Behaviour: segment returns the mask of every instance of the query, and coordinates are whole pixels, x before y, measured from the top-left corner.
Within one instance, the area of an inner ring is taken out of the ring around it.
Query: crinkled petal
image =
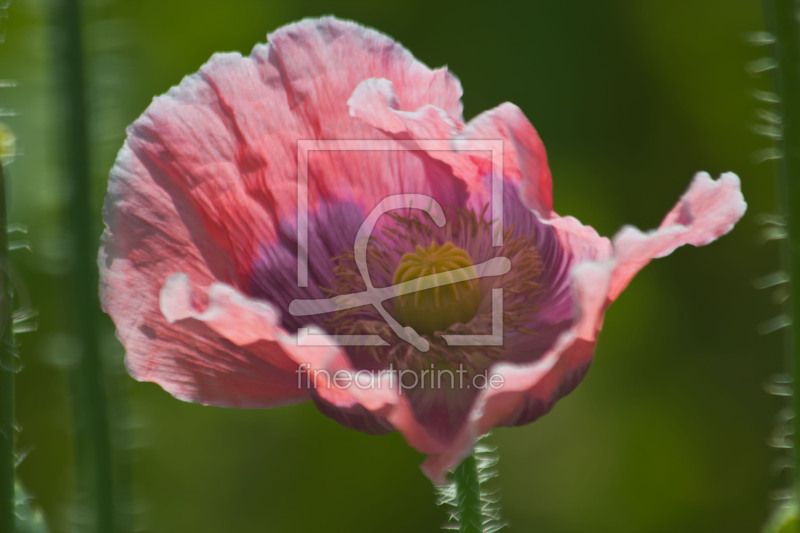
[[[207,230],[215,241],[231,250],[244,273],[260,242],[274,240],[277,221],[293,216],[296,208],[298,141],[310,139],[376,139],[375,130],[349,116],[346,101],[360,82],[377,76],[391,80],[397,91],[397,106],[413,110],[429,104],[451,112],[454,122],[461,119],[460,84],[446,69],[431,71],[397,43],[382,34],[355,24],[328,17],[301,21],[270,34],[270,45],[257,45],[249,58],[236,53],[216,54],[195,74],[189,76],[165,95],[155,98],[148,110],[130,127],[128,144],[163,187],[180,196],[202,216]],[[349,157],[337,150],[309,162],[310,172],[317,185],[308,188],[312,207],[318,195],[340,197],[344,194],[373,205],[387,194],[416,186],[422,193],[437,189],[428,185],[442,180],[425,180],[427,173],[418,160],[399,153]],[[349,59],[345,68],[341,64],[341,57]]]
[[[277,344],[291,360],[288,365],[284,358],[273,362],[290,373],[292,378],[289,387],[304,394],[305,388],[314,388],[314,394],[336,408],[347,409],[359,406],[384,420],[392,427],[402,432],[410,445],[425,453],[441,449],[443,445],[428,434],[415,418],[409,402],[403,395],[395,376],[389,372],[383,373],[360,371],[352,366],[344,350],[321,330],[311,327],[295,336],[279,327],[280,319],[274,308],[260,300],[249,298],[228,285],[216,284],[209,286],[206,297],[209,305],[201,311],[192,304],[192,294],[200,290],[196,287],[192,287],[187,277],[179,274],[168,279],[161,293],[161,307],[168,320],[190,334],[207,331],[227,340],[234,346],[271,360],[270,347]],[[233,371],[237,369],[246,372],[249,361],[237,356],[240,352],[233,350],[227,361]]]
[[[613,301],[628,284],[635,274],[653,258],[662,257],[669,254],[678,247],[685,244],[696,246],[702,246],[711,242],[730,231],[746,210],[746,204],[741,193],[739,177],[732,173],[725,173],[717,180],[713,180],[706,172],[696,174],[689,189],[662,222],[658,229],[644,233],[633,227],[625,227],[614,237],[613,244],[617,262],[608,297]]]
[[[137,159],[127,148],[123,148],[114,167],[115,179],[110,182],[105,209],[106,220],[109,226],[104,234],[99,259],[101,278],[101,300],[104,308],[115,320],[118,336],[126,349],[126,361],[129,372],[139,380],[157,382],[177,398],[194,402],[235,407],[262,407],[286,404],[307,399],[307,395],[294,386],[293,375],[286,364],[291,362],[277,345],[261,346],[258,353],[238,348],[225,338],[207,328],[196,328],[191,332],[169,323],[160,309],[159,293],[172,272],[183,271],[185,278],[200,287],[207,287],[219,279],[228,279],[235,276],[231,257],[202,232],[202,224],[191,210],[181,210],[183,217],[178,216],[179,208],[167,192],[156,184]],[[181,299],[163,301],[166,307],[177,305],[204,306],[203,296],[192,297],[184,291]]]
[[[397,92],[397,102],[400,109],[413,110],[429,104],[442,109],[457,122],[461,120],[463,107],[461,103],[462,90],[459,81],[445,67],[431,71],[400,44],[383,34],[355,23],[330,17],[308,19],[281,28],[267,37],[276,54],[273,61],[280,73],[290,107],[302,107],[302,112],[307,113],[305,122],[313,123],[321,110],[335,109],[345,117],[348,112],[346,102],[359,83],[370,78],[385,78],[392,82]]]
[[[400,138],[432,140],[446,140],[456,135],[459,127],[445,111],[429,103],[413,111],[400,110],[398,97],[390,80],[373,78],[365,80],[357,86],[348,102],[351,115],[382,131]]]
[[[524,114],[515,104],[504,103],[475,117],[466,125],[460,135],[461,139],[503,139],[503,175],[521,185],[520,197],[524,203],[544,218],[549,218],[553,207],[552,196],[552,180],[544,145],[535,129]]]
[[[401,109],[415,109],[429,104],[444,110],[456,125],[461,121],[460,84],[446,69],[430,70],[389,37],[351,22],[325,17],[288,25],[270,35],[270,44],[256,46],[248,58],[236,53],[216,54],[201,69],[155,100],[128,130],[128,137],[112,170],[104,211],[106,226],[99,258],[102,306],[112,316],[126,351],[127,366],[137,379],[155,381],[180,398],[221,405],[269,405],[306,397],[278,386],[267,395],[267,384],[284,378],[265,376],[264,391],[240,384],[233,375],[214,374],[215,361],[227,361],[228,340],[221,337],[189,339],[178,325],[167,322],[159,307],[159,293],[170,274],[186,273],[192,285],[204,289],[196,293],[198,309],[205,305],[204,290],[217,281],[245,290],[253,286],[252,276],[262,265],[263,249],[276,244],[282,226],[297,219],[298,141],[313,139],[387,140],[385,136],[350,115],[346,102],[358,84],[369,78],[391,79]],[[310,153],[307,167],[309,210],[317,209],[322,198],[357,202],[367,210],[388,194],[409,191],[429,194],[448,205],[465,201],[464,186],[441,169],[407,152],[374,153],[335,151]],[[260,286],[260,295],[269,301],[270,288]],[[275,358],[283,357],[275,343]],[[247,355],[256,359],[267,355]]]
[[[462,179],[483,202],[491,193],[483,189],[485,177],[493,171],[492,150],[486,147],[476,148],[476,144],[463,141],[502,141],[502,176],[521,187],[521,197],[524,203],[545,218],[552,217],[552,181],[544,146],[536,131],[520,109],[511,103],[505,103],[474,118],[462,128],[443,110],[429,104],[412,112],[399,109],[397,96],[392,83],[384,79],[370,79],[361,83],[348,101],[352,115],[395,138],[405,140],[449,140],[449,149],[436,148],[425,151],[430,158],[439,160],[449,165],[455,175]]]
[[[497,426],[528,423],[549,411],[557,400],[570,392],[583,376],[591,361],[605,310],[638,271],[653,258],[664,256],[683,244],[704,245],[727,233],[745,212],[746,205],[742,196],[738,177],[731,173],[723,174],[716,182],[703,172],[695,176],[689,188],[658,229],[645,233],[626,227],[614,238],[612,254],[607,256],[605,243],[572,219],[560,225],[568,234],[562,241],[576,246],[575,255],[584,258],[575,264],[571,272],[575,312],[573,324],[541,359],[529,364],[499,363],[491,369],[496,380],[501,380],[502,387],[482,389],[463,428],[445,451],[429,455],[422,468],[435,483],[444,483],[446,471],[454,467],[471,452],[474,440]],[[595,254],[588,253],[594,243],[598,246]]]

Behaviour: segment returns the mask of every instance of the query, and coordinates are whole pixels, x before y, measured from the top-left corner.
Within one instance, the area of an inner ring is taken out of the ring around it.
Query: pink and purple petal
[[[571,272],[575,307],[573,324],[541,359],[527,364],[499,363],[491,371],[503,381],[503,388],[483,390],[462,429],[445,451],[430,455],[422,468],[434,482],[443,482],[446,471],[454,467],[468,454],[475,439],[497,426],[521,425],[533,421],[549,411],[558,399],[569,393],[582,378],[591,362],[605,311],[638,271],[652,259],[666,255],[685,244],[704,245],[727,233],[745,212],[746,204],[741,193],[739,178],[731,173],[724,174],[716,181],[704,173],[695,176],[688,190],[666,217],[658,229],[645,233],[630,227],[622,229],[614,239],[612,253],[607,256],[605,242],[596,239],[596,233],[583,231],[574,219],[561,226],[570,232],[563,242],[570,243],[575,256],[585,259],[576,263]],[[595,259],[590,258],[593,245],[597,245]]]
[[[257,45],[250,57],[220,53],[166,94],[156,98],[148,109],[128,130],[128,138],[111,173],[105,209],[106,230],[100,255],[102,302],[118,327],[118,334],[126,348],[128,367],[138,379],[158,382],[175,395],[188,400],[221,405],[266,405],[304,399],[307,393],[279,386],[270,391],[275,379],[289,379],[265,365],[261,375],[236,375],[228,343],[222,338],[192,338],[164,318],[157,303],[162,286],[171,274],[186,273],[192,284],[203,289],[218,281],[248,291],[255,271],[262,266],[264,249],[277,245],[283,222],[296,218],[297,140],[329,137],[367,139],[384,138],[349,115],[346,101],[359,82],[375,76],[391,79],[398,90],[401,105],[413,108],[430,103],[448,111],[456,122],[461,121],[460,85],[445,69],[431,71],[388,37],[353,23],[328,17],[287,26],[271,35],[269,45]],[[321,200],[371,202],[393,188],[416,189],[456,203],[464,194],[460,182],[410,154],[362,157],[346,154],[323,154],[310,161],[310,207],[315,210]],[[200,310],[207,303],[201,290],[194,305]],[[262,389],[244,383],[264,378]],[[341,67],[341,57],[349,58],[347,69]],[[269,301],[269,290],[261,290]]]
[[[118,336],[126,349],[126,362],[130,373],[139,380],[157,382],[174,396],[187,401],[229,406],[264,407],[302,401],[307,395],[297,389],[286,366],[287,357],[279,347],[272,346],[256,354],[237,348],[229,340],[210,330],[199,328],[189,331],[170,324],[162,313],[159,296],[170,275],[178,271],[195,286],[206,288],[219,281],[236,276],[231,256],[203,232],[202,220],[190,210],[176,208],[175,200],[157,184],[130,150],[123,148],[115,166],[106,201],[105,216],[109,226],[104,234],[99,259],[101,278],[100,297],[104,308],[115,321]],[[202,293],[184,304],[200,308],[208,301]]]

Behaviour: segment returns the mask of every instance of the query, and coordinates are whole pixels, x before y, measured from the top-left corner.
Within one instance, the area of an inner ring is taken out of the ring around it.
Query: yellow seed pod
[[[481,290],[480,281],[476,278],[472,260],[466,251],[449,242],[441,246],[435,243],[424,248],[417,244],[415,251],[403,255],[395,272],[393,282],[395,286],[408,282],[414,291],[399,295],[393,300],[397,320],[403,325],[411,327],[421,334],[431,334],[437,331],[443,331],[455,323],[467,323],[474,317],[481,302]]]

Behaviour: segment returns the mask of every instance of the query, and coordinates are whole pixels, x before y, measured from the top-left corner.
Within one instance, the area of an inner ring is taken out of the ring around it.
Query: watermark
[[[477,373],[460,365],[453,369],[440,369],[433,366],[419,370],[405,369],[398,369],[391,365],[387,369],[375,370],[354,370],[341,369],[331,372],[325,369],[312,369],[310,363],[302,363],[297,369],[297,388],[333,387],[344,390],[354,388],[362,390],[385,389],[397,389],[401,395],[405,390],[468,390],[501,389],[505,383],[504,375],[491,373],[487,370]]]
[[[377,288],[372,285],[367,265],[367,244],[380,217],[390,211],[414,209],[425,212],[439,228],[447,223],[443,208],[435,199],[425,194],[399,193],[386,196],[372,209],[358,230],[354,244],[354,255],[357,267],[366,287],[363,292],[339,295],[325,299],[294,299],[289,306],[289,313],[295,316],[307,316],[331,313],[364,306],[373,306],[397,337],[409,343],[422,352],[427,352],[430,347],[429,342],[412,328],[401,324],[387,312],[382,303],[391,298],[466,280],[503,275],[510,270],[510,260],[505,257],[495,257],[471,267],[427,276],[395,285]],[[490,207],[492,247],[500,247],[503,242],[503,193],[502,188],[503,140],[459,140],[456,144],[451,140],[416,140],[412,143],[388,140],[298,140],[297,226],[298,258],[297,287],[308,287],[308,217],[308,178],[309,154],[314,151],[383,151],[387,152],[406,151],[481,151],[490,153],[491,202]],[[441,335],[447,344],[453,346],[497,346],[503,344],[503,288],[493,288],[491,333],[466,335],[456,334]],[[385,346],[390,344],[378,335],[331,335],[316,333],[307,328],[299,328],[297,334],[298,344],[309,346],[327,345],[332,340],[342,346]]]

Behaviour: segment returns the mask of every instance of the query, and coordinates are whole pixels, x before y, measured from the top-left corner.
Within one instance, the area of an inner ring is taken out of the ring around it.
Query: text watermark
[[[312,369],[310,363],[302,363],[296,370],[298,388],[310,388],[322,386],[331,386],[338,389],[347,390],[353,388],[368,390],[385,388],[398,390],[401,394],[406,390],[466,390],[501,389],[505,383],[504,376],[486,370],[477,373],[466,368],[462,365],[452,369],[444,369],[432,367],[418,370],[406,369],[398,369],[391,365],[387,369],[373,370],[362,369],[358,370],[340,369],[332,372],[326,369]]]

